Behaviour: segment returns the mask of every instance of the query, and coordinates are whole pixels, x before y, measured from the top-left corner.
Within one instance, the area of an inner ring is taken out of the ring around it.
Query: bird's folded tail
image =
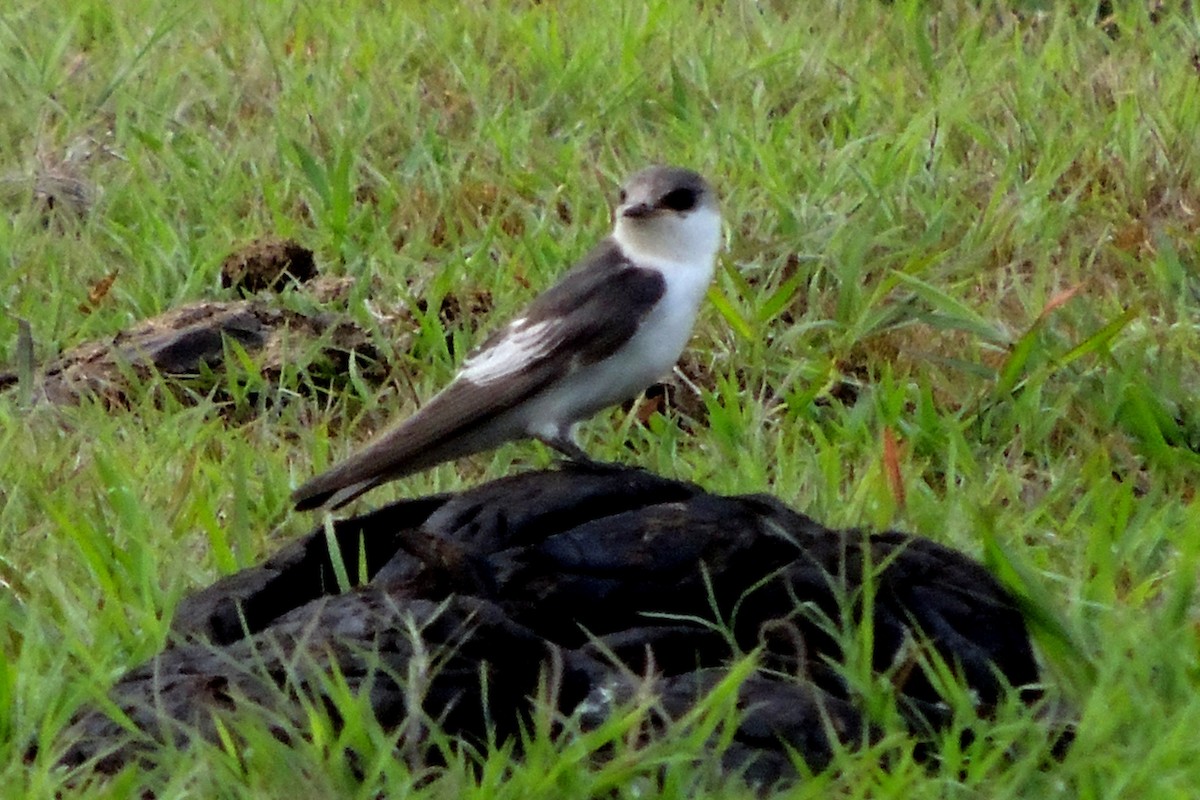
[[[309,480],[293,492],[292,499],[297,510],[307,510],[325,506],[335,510],[383,483],[430,468],[444,462],[473,454],[492,447],[511,437],[507,434],[481,435],[477,427],[469,424],[452,425],[423,410],[398,427],[384,434],[364,449]]]
[[[305,511],[325,506],[332,510],[340,508],[381,483],[382,478],[374,478],[339,487],[330,486],[323,483],[315,487],[311,485],[326,475],[321,475],[298,488],[292,495],[296,510]]]
[[[463,449],[461,436],[431,442],[409,419],[408,423],[384,435],[366,448],[311,479],[296,489],[291,496],[296,508],[301,511],[326,506],[335,510],[384,482],[416,472],[459,455]]]

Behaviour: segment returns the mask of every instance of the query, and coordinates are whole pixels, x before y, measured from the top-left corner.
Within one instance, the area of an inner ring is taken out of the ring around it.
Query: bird
[[[450,383],[414,413],[345,460],[299,486],[291,495],[297,510],[340,507],[381,484],[515,440],[536,439],[575,462],[595,464],[575,441],[576,424],[601,410],[636,397],[675,365],[690,337],[698,312],[712,280],[722,236],[720,208],[715,191],[703,176],[689,168],[658,165],[636,172],[620,188],[612,231],[555,284],[534,299],[526,309],[471,351]]]

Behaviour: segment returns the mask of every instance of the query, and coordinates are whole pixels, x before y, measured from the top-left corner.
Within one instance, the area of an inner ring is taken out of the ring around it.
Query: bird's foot
[[[557,460],[558,469],[597,473],[604,472],[617,472],[633,469],[617,461],[602,461],[587,457],[581,459],[569,457]]]
[[[563,458],[558,461],[558,467],[563,468],[590,471],[614,471],[628,469],[624,465],[614,462],[599,461],[591,457],[571,439],[567,437],[538,437],[539,441],[557,452]]]

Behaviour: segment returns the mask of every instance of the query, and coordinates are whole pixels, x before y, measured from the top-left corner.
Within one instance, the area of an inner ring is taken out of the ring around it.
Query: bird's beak
[[[643,202],[628,204],[621,211],[621,216],[629,218],[643,218],[652,215],[656,209],[652,206]]]

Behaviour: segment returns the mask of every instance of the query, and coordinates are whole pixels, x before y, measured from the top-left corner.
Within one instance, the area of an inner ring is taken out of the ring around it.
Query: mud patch
[[[269,290],[279,292],[291,283],[302,284],[316,276],[317,272],[313,252],[292,240],[267,237],[255,241],[229,255],[221,265],[221,284],[223,288],[232,288],[248,294]]]

